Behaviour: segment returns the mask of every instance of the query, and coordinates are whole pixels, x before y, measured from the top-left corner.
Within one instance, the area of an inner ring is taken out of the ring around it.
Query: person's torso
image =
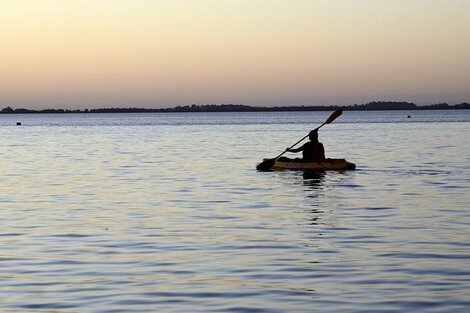
[[[319,143],[318,143],[309,142],[304,145],[302,152],[303,152],[303,160],[307,162],[324,160],[325,156],[323,144]]]

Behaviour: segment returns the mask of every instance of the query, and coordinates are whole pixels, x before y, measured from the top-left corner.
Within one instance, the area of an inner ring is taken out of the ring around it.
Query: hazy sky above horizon
[[[170,107],[178,105],[236,103],[252,105],[326,105],[364,103],[376,100],[410,101],[419,104],[470,102],[470,1],[456,0],[149,0],[0,0],[0,107],[50,108],[139,107]]]

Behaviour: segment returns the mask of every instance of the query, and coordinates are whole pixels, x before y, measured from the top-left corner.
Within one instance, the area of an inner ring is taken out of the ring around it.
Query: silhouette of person
[[[291,159],[284,157],[279,158],[279,161],[288,162],[288,161],[307,162],[312,162],[325,160],[325,153],[323,144],[318,141],[318,130],[316,129],[309,132],[309,140],[311,140],[298,148],[294,149],[287,148],[286,151],[288,152],[295,153],[302,152],[303,159],[295,158],[297,159]]]

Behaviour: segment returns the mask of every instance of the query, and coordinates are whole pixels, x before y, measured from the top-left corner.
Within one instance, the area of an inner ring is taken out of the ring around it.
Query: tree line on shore
[[[79,109],[72,110],[68,109],[49,109],[37,110],[18,108],[20,109],[14,109],[8,106],[0,111],[0,114],[50,113],[144,113],[148,112],[165,113],[190,112],[268,112],[291,111],[331,111],[341,107],[343,110],[358,111],[381,110],[431,110],[454,109],[470,109],[470,104],[465,102],[460,104],[450,105],[446,103],[418,106],[413,103],[406,102],[386,101],[375,101],[364,104],[357,104],[345,106],[307,106],[303,105],[295,106],[286,106],[264,107],[236,104],[217,104],[177,106],[170,108],[161,108],[157,109],[147,108],[119,108]]]

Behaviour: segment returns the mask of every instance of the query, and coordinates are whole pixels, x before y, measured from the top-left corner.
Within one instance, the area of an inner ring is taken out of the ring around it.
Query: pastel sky
[[[376,100],[410,101],[419,104],[470,102],[470,1],[459,0],[166,0],[0,0],[0,108],[8,106],[21,108],[170,107],[178,105],[236,103],[261,106],[288,105],[327,105],[363,103]]]

